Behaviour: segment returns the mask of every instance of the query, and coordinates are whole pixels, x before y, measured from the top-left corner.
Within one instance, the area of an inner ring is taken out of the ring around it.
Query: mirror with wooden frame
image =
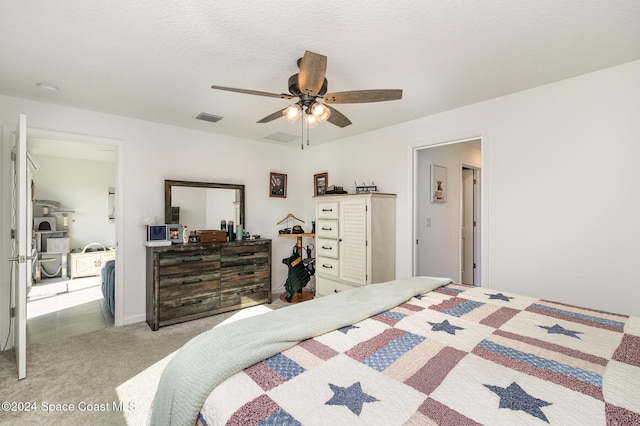
[[[244,208],[245,188],[243,184],[233,184],[175,180],[165,180],[165,224],[180,224],[186,226],[189,231],[219,229],[222,220],[228,221],[233,220],[236,225],[241,223],[246,229]]]

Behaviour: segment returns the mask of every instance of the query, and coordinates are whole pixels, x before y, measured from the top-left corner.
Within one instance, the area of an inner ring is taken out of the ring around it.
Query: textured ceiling
[[[333,105],[354,123],[342,129],[326,123],[310,131],[312,144],[331,141],[623,63],[640,59],[640,0],[537,0],[439,1],[432,0],[334,1],[200,1],[59,0],[50,2],[30,0],[3,0],[0,5],[0,90],[2,94],[82,108],[273,143],[299,146],[300,123],[290,124],[282,118],[266,124],[255,124],[259,119],[290,104],[287,100],[211,90],[211,84],[278,93],[287,92],[287,78],[297,72],[296,60],[307,50],[326,55],[329,92],[370,89],[404,89],[403,100],[377,103]],[[61,91],[54,95],[40,92],[35,85],[39,82],[55,83]],[[224,117],[215,124],[193,119],[201,111]],[[298,136],[297,140],[282,143],[264,138],[275,133]]]

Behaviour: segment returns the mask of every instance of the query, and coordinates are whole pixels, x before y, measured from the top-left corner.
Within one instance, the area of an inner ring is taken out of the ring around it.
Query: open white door
[[[31,231],[28,218],[29,214],[29,198],[30,188],[28,182],[27,160],[26,115],[20,115],[15,138],[15,175],[14,207],[16,215],[16,223],[14,223],[14,244],[16,256],[11,259],[15,263],[14,296],[13,308],[15,313],[14,324],[14,345],[19,380],[26,377],[26,325],[27,319],[26,306],[27,288],[28,280],[32,279],[31,269],[32,265],[31,250],[32,246]]]

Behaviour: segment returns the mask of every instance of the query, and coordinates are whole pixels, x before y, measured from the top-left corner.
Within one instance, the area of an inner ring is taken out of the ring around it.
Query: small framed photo
[[[328,185],[328,173],[324,173],[314,174],[314,195],[317,196],[321,195],[325,195]]]
[[[183,231],[183,226],[179,224],[168,224],[167,227],[168,227],[168,231],[169,239],[172,243],[173,244],[183,243],[184,242]]]
[[[445,203],[447,198],[447,171],[446,167],[436,165],[432,163],[431,168],[431,203]]]
[[[271,172],[270,175],[270,197],[275,197],[286,198],[287,180],[287,174]]]

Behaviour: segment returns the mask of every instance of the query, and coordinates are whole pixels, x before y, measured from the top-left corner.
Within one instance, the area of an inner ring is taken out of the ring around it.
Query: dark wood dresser
[[[257,239],[225,242],[177,244],[171,246],[147,247],[146,320],[152,330],[157,330],[161,327],[237,309],[271,302],[271,239]]]

